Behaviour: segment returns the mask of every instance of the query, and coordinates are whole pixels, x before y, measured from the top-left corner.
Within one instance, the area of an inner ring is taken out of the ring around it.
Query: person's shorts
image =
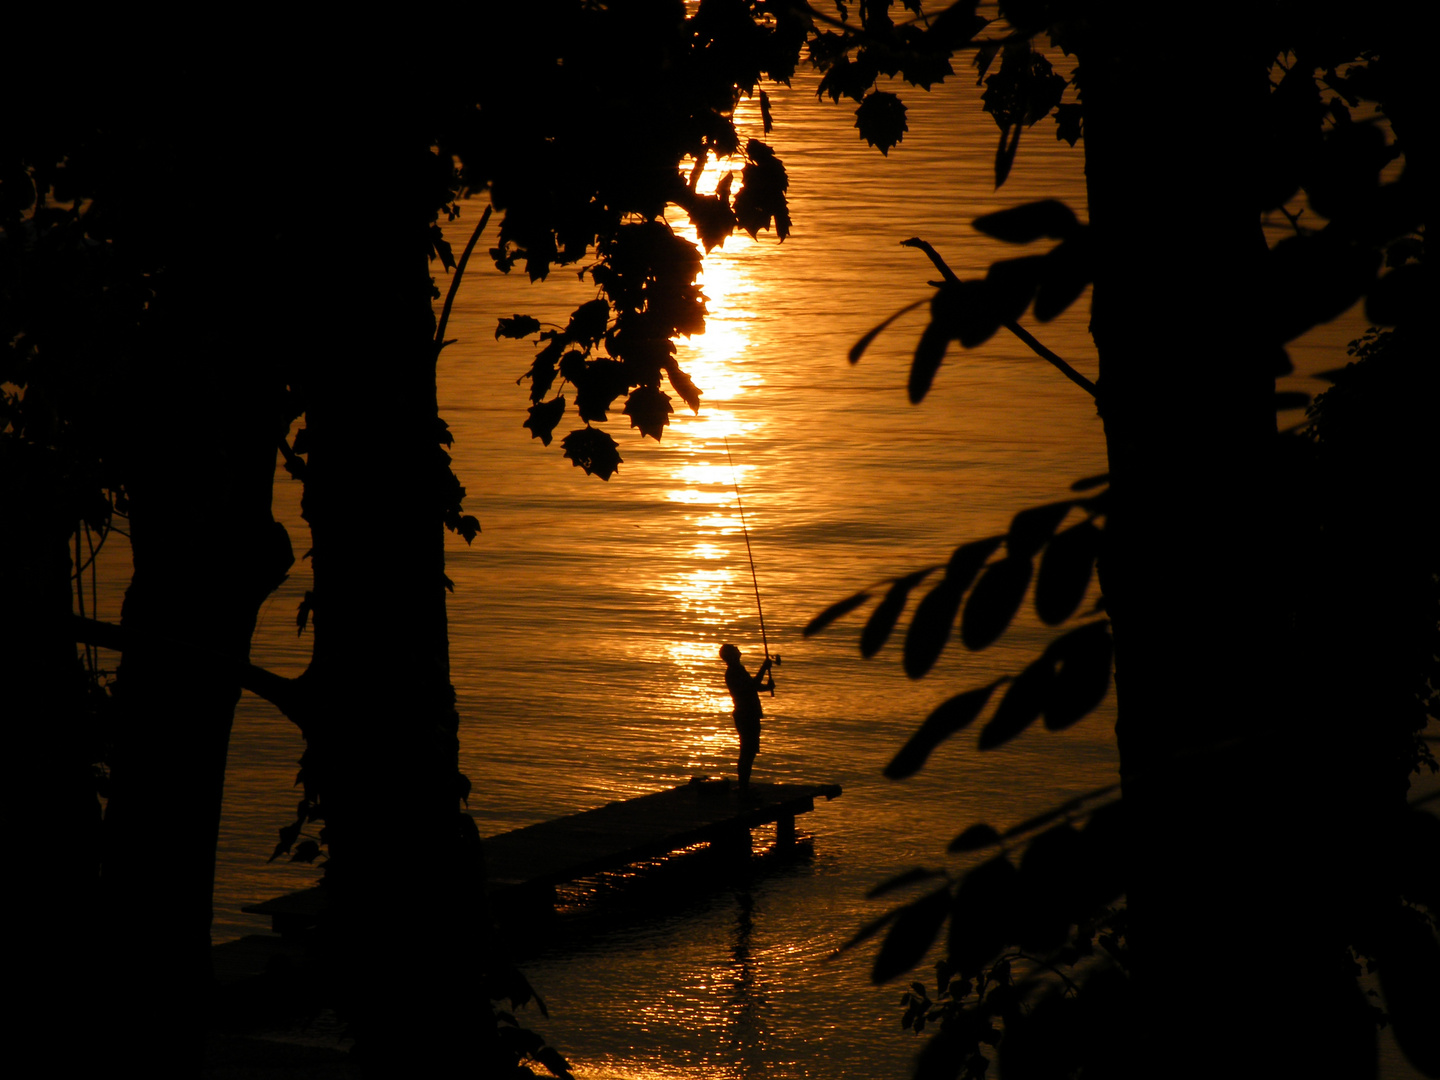
[[[740,737],[740,747],[742,753],[758,753],[759,742],[761,731],[761,723],[759,719],[747,719],[735,718],[736,730]]]

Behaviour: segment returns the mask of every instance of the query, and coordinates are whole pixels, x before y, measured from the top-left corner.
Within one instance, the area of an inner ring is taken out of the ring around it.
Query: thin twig
[[[1014,321],[1008,321],[1002,325],[1040,357],[1050,363],[1069,379],[1084,390],[1093,398],[1097,396],[1097,388],[1095,384],[1046,347]]]
[[[1055,353],[1047,348],[1027,331],[1012,320],[1002,325],[1040,357],[1054,366],[1069,379],[1093,397],[1097,397],[1097,389],[1094,383],[1080,373]],[[922,239],[913,237],[901,242],[903,246],[915,247],[926,254],[942,275],[947,283],[957,287],[962,284],[959,278],[948,266],[932,245]]]
[[[460,282],[474,248],[493,211],[493,205],[486,207],[462,254],[454,272],[437,327],[435,338],[435,352],[437,356],[444,343],[444,334]]]

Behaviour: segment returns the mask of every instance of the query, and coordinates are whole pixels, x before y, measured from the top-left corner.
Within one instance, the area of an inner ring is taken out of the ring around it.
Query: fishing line
[[[760,594],[753,555],[748,533],[738,481],[738,477],[728,443],[728,437],[722,436],[728,461],[732,472],[732,484],[734,488],[750,565],[762,637],[762,646],[767,660],[772,659],[769,653]],[[778,656],[773,658],[776,665],[780,662]]]

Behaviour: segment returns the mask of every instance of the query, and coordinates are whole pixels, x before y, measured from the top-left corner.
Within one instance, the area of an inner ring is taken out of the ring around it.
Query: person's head
[[[727,643],[722,645],[719,651],[720,658],[727,663],[727,665],[740,663],[741,654],[739,649],[733,644]]]

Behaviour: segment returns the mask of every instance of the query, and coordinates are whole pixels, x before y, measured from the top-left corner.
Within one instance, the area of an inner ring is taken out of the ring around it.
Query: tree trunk
[[[1113,486],[1101,575],[1114,627],[1122,777],[1133,846],[1128,894],[1142,1038],[1136,1064],[1171,1075],[1321,1075],[1364,1042],[1340,939],[1327,921],[1319,848],[1304,822],[1309,775],[1282,689],[1284,642],[1274,571],[1276,561],[1274,380],[1276,344],[1265,333],[1264,258],[1252,169],[1267,86],[1265,43],[1250,40],[1243,25],[1221,44],[1198,33],[1191,10],[1123,7],[1095,28],[1081,63],[1089,203],[1098,261],[1092,327],[1100,355],[1099,406],[1104,420]],[[1244,1037],[1258,1024],[1266,1033],[1246,1052]],[[1243,997],[1247,979],[1256,987],[1253,1005]]]
[[[229,736],[259,608],[293,562],[288,536],[270,514],[277,439],[285,432],[280,383],[252,357],[258,343],[247,334],[212,340],[202,353],[193,346],[213,318],[239,324],[250,315],[238,305],[259,266],[242,251],[229,253],[231,271],[207,274],[203,290],[176,283],[164,296],[173,309],[160,333],[150,379],[140,376],[128,483],[134,572],[121,615],[127,639],[115,690],[120,709],[105,827],[105,916],[110,928],[107,961],[120,993],[112,1010],[117,1043],[152,1070],[156,1065],[156,1017],[166,1017],[165,1048],[178,1075],[197,1069],[209,995],[213,883]],[[207,431],[204,454],[175,444],[179,418]],[[203,651],[182,657],[166,642],[199,635]],[[231,302],[215,306],[209,289]]]
[[[417,110],[405,108],[407,89],[365,111],[366,184],[345,198],[343,219],[365,225],[327,238],[336,273],[327,301],[333,333],[307,384],[310,453],[304,511],[313,533],[315,653],[309,677],[317,693],[306,770],[323,802],[331,861],[326,873],[335,912],[335,968],[357,1031],[357,1052],[370,1075],[441,1075],[454,1073],[474,1050],[473,1018],[490,1016],[468,966],[479,912],[465,908],[467,869],[459,854],[465,837],[459,810],[457,717],[449,674],[442,515],[449,472],[437,414],[428,231],[433,214],[435,166]]]
[[[109,405],[110,439],[104,444],[128,490],[134,573],[121,613],[126,642],[115,689],[119,712],[105,825],[103,887],[111,1049],[155,1076],[196,1074],[208,1016],[214,871],[230,731],[259,608],[293,563],[289,537],[271,515],[277,444],[289,427],[283,367],[298,344],[305,316],[284,240],[286,195],[272,180],[273,162],[292,160],[295,133],[276,101],[247,91],[240,96],[219,72],[196,85],[194,98],[147,100],[108,118],[112,160],[97,196],[117,247],[146,272],[152,297],[127,356],[123,397]],[[174,640],[194,642],[196,651],[177,653]],[[217,248],[201,263],[198,253],[207,243]]]
[[[24,990],[10,1022],[46,1050],[56,1071],[85,1075],[100,1063],[91,1040],[76,1037],[74,1015],[60,1004],[86,997],[97,945],[94,918],[99,868],[100,807],[91,766],[100,756],[86,707],[84,676],[71,632],[71,560],[68,547],[80,510],[64,470],[54,451],[8,439],[0,443],[0,502],[5,520],[0,532],[0,562],[5,574],[4,620],[9,629],[0,657],[9,756],[22,773],[14,803],[20,844],[12,856],[23,919],[11,960],[12,982]]]

